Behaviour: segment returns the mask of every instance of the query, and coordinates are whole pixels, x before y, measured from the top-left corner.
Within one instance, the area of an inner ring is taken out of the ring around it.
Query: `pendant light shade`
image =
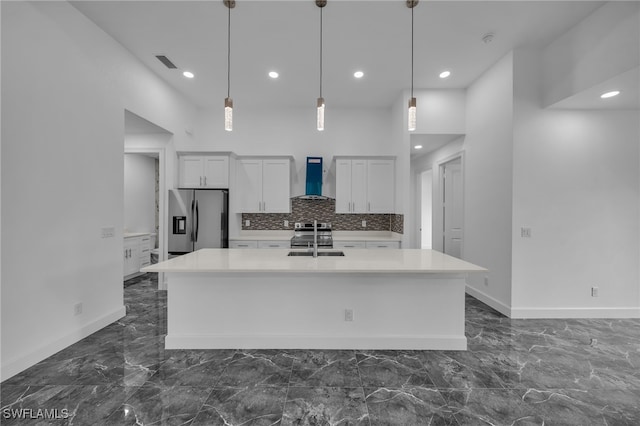
[[[411,97],[409,101],[408,108],[408,130],[411,131],[415,131],[416,129],[417,117],[416,98],[415,97]]]
[[[322,79],[323,65],[322,61],[323,57],[323,33],[322,10],[327,5],[327,0],[315,0],[316,5],[320,8],[320,73],[319,96],[317,100],[317,131],[324,131],[324,120],[325,104],[324,99],[322,95]]]
[[[417,123],[417,103],[413,93],[414,79],[414,13],[413,13],[415,6],[417,6],[419,0],[406,0],[406,4],[411,10],[411,96],[408,105],[408,131],[415,131]]]
[[[323,131],[324,129],[324,113],[325,107],[324,100],[321,96],[317,100],[317,130],[319,131]]]
[[[233,131],[233,101],[230,95],[230,41],[231,29],[230,31],[231,23],[231,9],[235,7],[235,0],[223,0],[224,4],[228,9],[228,46],[227,69],[227,87],[228,91],[227,96],[225,99],[224,118],[224,125],[226,131]]]

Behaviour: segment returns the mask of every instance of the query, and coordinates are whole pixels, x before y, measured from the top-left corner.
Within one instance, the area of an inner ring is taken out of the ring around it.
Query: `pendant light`
[[[324,99],[322,95],[322,81],[323,61],[322,63],[323,55],[323,31],[322,12],[327,3],[327,0],[315,0],[316,5],[320,8],[320,72],[319,97],[317,100],[317,131],[324,131],[324,118],[325,106]]]
[[[225,100],[224,122],[226,131],[233,131],[233,101],[230,96],[230,37],[231,33],[230,29],[231,23],[231,9],[235,7],[235,0],[223,0],[224,4],[228,9],[228,45],[227,68],[227,96]]]
[[[417,118],[416,99],[413,94],[414,76],[414,7],[417,6],[419,0],[406,0],[406,4],[411,10],[411,96],[408,105],[408,131],[416,131],[416,126]]]

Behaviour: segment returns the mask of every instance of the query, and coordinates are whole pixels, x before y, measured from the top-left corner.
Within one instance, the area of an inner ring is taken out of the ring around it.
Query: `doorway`
[[[432,168],[421,172],[417,174],[417,185],[418,195],[415,199],[419,200],[418,213],[418,246],[422,249],[432,249],[433,225],[433,181]]]
[[[461,259],[463,255],[464,231],[464,190],[463,167],[463,156],[459,155],[443,163],[439,167],[443,225],[442,230],[443,234],[442,238],[443,250],[444,253]]]
[[[152,223],[146,226],[156,231],[156,242],[152,248],[152,252],[159,262],[166,260],[167,226],[164,219],[167,213],[166,162],[166,151],[172,140],[173,134],[166,130],[125,109],[124,155],[140,159],[144,158],[157,164],[157,170],[152,183],[147,182],[146,186],[154,187],[153,210],[153,218],[147,221]],[[158,274],[158,288],[162,290],[166,289],[164,274]],[[132,183],[125,175],[125,186]]]

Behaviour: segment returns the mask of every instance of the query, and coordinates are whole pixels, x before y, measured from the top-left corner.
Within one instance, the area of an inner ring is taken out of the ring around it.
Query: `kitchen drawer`
[[[336,249],[344,249],[353,248],[362,249],[366,248],[365,242],[363,241],[336,241],[334,240],[333,244],[333,248]]]
[[[399,249],[400,247],[400,242],[398,241],[367,241],[366,244],[366,248],[369,249]]]
[[[260,249],[286,248],[290,248],[291,244],[290,240],[270,241],[264,241],[260,240],[262,241],[258,241],[257,246]]]
[[[229,248],[238,248],[245,249],[250,248],[248,249],[254,248],[252,249],[258,248],[258,242],[253,240],[230,240],[229,243]]]

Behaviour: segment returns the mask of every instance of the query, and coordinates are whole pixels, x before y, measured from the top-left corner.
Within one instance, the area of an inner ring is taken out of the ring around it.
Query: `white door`
[[[443,248],[444,253],[448,254],[455,257],[461,258],[462,254],[463,234],[463,178],[462,163],[460,158],[455,159],[446,163],[441,166],[443,185]]]
[[[262,169],[262,186],[263,202],[262,206],[263,212],[274,213],[290,213],[290,196],[291,194],[290,187],[291,168],[289,159],[276,159],[270,160],[264,159]]]
[[[237,192],[238,208],[240,212],[253,213],[257,213],[261,212],[262,204],[262,160],[255,159],[244,159],[238,161],[237,174]]]

